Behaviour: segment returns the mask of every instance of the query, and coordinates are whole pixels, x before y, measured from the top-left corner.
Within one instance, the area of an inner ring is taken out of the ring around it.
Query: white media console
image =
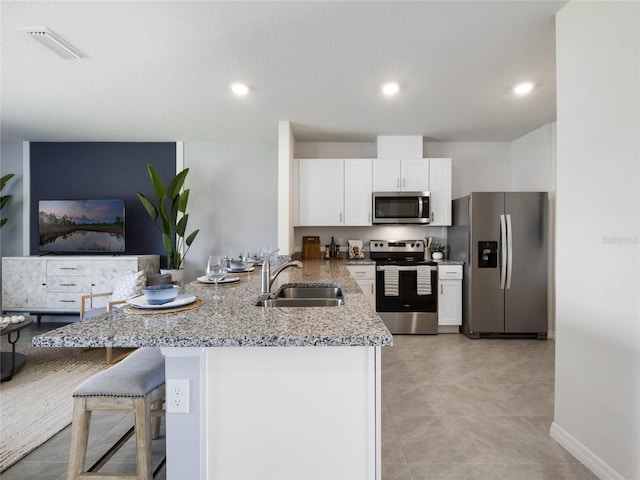
[[[2,257],[2,310],[41,313],[79,313],[82,295],[112,291],[118,278],[129,272],[144,270],[156,273],[159,269],[159,255],[131,255],[127,256],[48,256]],[[107,297],[96,298],[90,308],[104,307]]]

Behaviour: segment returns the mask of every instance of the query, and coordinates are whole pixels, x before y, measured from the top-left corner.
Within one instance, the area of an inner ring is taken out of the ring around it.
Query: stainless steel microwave
[[[430,192],[424,191],[414,192],[408,192],[373,192],[373,224],[429,224],[431,215],[430,204]]]

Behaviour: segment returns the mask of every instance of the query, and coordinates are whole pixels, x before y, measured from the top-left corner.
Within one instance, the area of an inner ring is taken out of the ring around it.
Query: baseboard
[[[550,436],[575,457],[595,475],[601,480],[626,480],[622,476],[586,447],[574,437],[561,427],[557,423],[553,422],[550,429]]]

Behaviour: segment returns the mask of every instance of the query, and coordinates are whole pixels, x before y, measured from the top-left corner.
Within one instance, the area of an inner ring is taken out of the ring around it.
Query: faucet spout
[[[276,268],[272,274],[269,258],[267,257],[264,261],[261,273],[261,295],[271,296],[271,288],[273,283],[279,274],[285,269],[291,267],[302,268],[303,266],[302,262],[295,260],[286,262]]]

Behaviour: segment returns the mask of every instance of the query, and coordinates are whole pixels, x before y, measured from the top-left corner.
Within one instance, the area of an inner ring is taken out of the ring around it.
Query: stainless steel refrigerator
[[[487,336],[532,336],[546,339],[548,316],[547,310],[548,288],[548,192],[474,192],[467,196],[453,200],[453,223],[448,232],[449,254],[450,258],[464,261],[463,294],[463,314],[462,333],[472,338]]]

